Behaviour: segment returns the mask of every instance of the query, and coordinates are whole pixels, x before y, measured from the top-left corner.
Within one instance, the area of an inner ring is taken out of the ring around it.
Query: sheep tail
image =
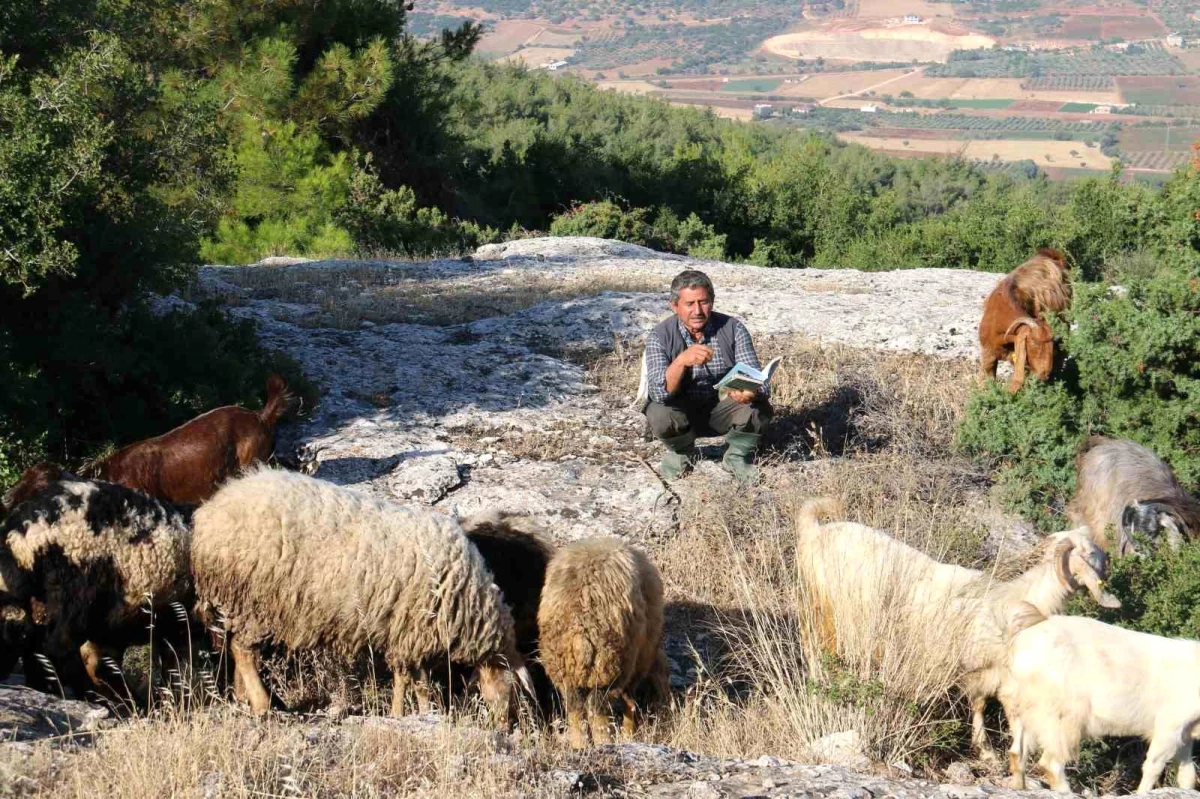
[[[797,516],[796,523],[797,536],[803,539],[820,533],[820,519],[840,518],[845,514],[841,501],[831,497],[823,497],[807,500],[803,503]]]
[[[277,374],[271,374],[267,381],[267,402],[258,417],[267,428],[273,428],[279,419],[290,406],[294,398],[282,377]]]

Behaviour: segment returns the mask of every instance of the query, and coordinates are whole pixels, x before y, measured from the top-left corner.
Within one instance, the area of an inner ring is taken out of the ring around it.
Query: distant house
[[[815,104],[805,103],[801,103],[793,106],[792,110],[792,114],[803,115],[809,114],[815,107]]]
[[[878,109],[877,105],[870,103],[863,105],[860,109],[861,112],[866,113],[877,113]]]
[[[1165,39],[1166,45],[1171,47],[1182,48],[1186,47],[1186,41],[1182,34],[1176,33],[1168,35]]]
[[[753,106],[753,117],[757,119],[763,119],[770,118],[773,114],[773,107],[771,104],[763,103],[758,103]]]
[[[922,22],[922,18],[918,15],[912,14],[908,14],[903,17],[904,24],[919,24]]]
[[[1111,105],[1098,105],[1088,113],[1097,114],[1111,114],[1113,109]]]
[[[568,61],[561,61],[548,62],[542,65],[544,68],[550,71],[557,71],[568,66]]]

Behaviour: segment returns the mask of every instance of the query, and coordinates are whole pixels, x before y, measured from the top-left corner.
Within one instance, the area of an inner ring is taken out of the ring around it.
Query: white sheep
[[[1043,753],[1039,762],[1046,769],[1052,790],[1070,792],[1064,766],[1078,756],[1081,739],[1108,735],[1139,736],[1150,742],[1137,792],[1151,791],[1169,759],[1178,763],[1177,785],[1183,789],[1195,789],[1197,772],[1191,756],[1193,740],[1200,731],[1200,642],[1162,637],[1115,627],[1092,619],[1068,616],[1043,617],[1027,605],[1018,602],[1010,609],[1012,637],[999,695],[1014,734],[1009,756],[1015,788],[1025,789],[1025,756],[1030,749],[1041,746]]]
[[[483,559],[453,518],[432,511],[398,506],[304,475],[260,468],[229,482],[195,512],[192,557],[197,591],[203,603],[214,605],[223,616],[236,673],[255,713],[265,713],[271,704],[257,669],[258,647],[273,639],[295,650],[326,646],[350,656],[368,648],[382,654],[394,672],[392,713],[401,714],[409,685],[423,686],[422,670],[452,663],[477,667],[481,692],[496,716],[507,718],[510,690],[506,668],[514,669],[528,688],[528,674],[515,646],[513,616]]]
[[[4,520],[0,532],[6,550],[0,558],[0,594],[15,622],[5,632],[15,638],[33,639],[32,608],[36,601],[39,612],[37,646],[43,649],[64,682],[76,688],[84,684],[77,670],[81,659],[89,683],[124,700],[132,699],[122,682],[100,668],[108,658],[118,663],[126,646],[150,639],[148,612],[165,613],[172,603],[191,603],[192,589],[189,566],[190,531],[189,511],[159,501],[137,491],[106,482],[69,479],[53,483],[35,497],[19,505]]]
[[[1037,554],[1039,562],[1011,581],[998,580],[988,573],[940,562],[878,530],[852,522],[818,523],[819,515],[840,516],[841,506],[833,500],[814,500],[804,503],[797,517],[797,568],[801,582],[812,598],[828,647],[847,646],[855,651],[872,651],[882,637],[880,625],[903,625],[901,638],[923,661],[931,678],[950,673],[972,705],[972,743],[983,759],[997,760],[985,736],[983,713],[987,699],[996,695],[1008,640],[1006,610],[1011,601],[1024,600],[1046,615],[1057,613],[1072,593],[1085,585],[1099,604],[1112,608],[1120,603],[1102,589],[1107,566],[1104,554],[1081,529],[1049,535]]]

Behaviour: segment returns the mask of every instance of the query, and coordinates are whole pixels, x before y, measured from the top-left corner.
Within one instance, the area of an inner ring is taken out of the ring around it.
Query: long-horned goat
[[[1010,609],[1011,640],[999,695],[1014,734],[1009,756],[1015,788],[1025,789],[1025,759],[1029,749],[1042,748],[1040,763],[1047,772],[1052,790],[1070,792],[1064,766],[1077,757],[1082,739],[1109,735],[1141,737],[1150,742],[1137,791],[1145,794],[1155,786],[1168,760],[1178,764],[1177,785],[1184,789],[1195,789],[1196,771],[1191,748],[1200,730],[1200,642],[1162,637],[1112,626],[1092,619],[1072,616],[1043,617],[1027,605],[1019,604]]]
[[[995,379],[998,360],[1011,360],[1014,368],[1008,387],[1009,393],[1016,393],[1024,383],[1027,364],[1040,380],[1048,379],[1053,367],[1054,351],[1052,331],[1043,316],[1062,312],[1071,300],[1071,288],[1063,254],[1057,250],[1042,248],[1032,257],[1003,278],[985,300],[979,330],[981,351],[980,372],[984,379]]]
[[[577,541],[558,550],[549,565],[538,614],[542,660],[547,673],[562,698],[567,720],[569,745],[576,748],[586,747],[588,727],[595,743],[610,741],[607,702],[618,698],[623,706],[623,730],[634,733],[637,707],[631,695],[637,685],[647,679],[657,701],[669,698],[666,658],[662,646],[663,614],[663,590],[659,573],[642,551],[612,536]]]
[[[131,444],[83,469],[83,476],[105,480],[143,491],[153,496],[170,502],[195,504],[208,499],[222,482],[257,462],[264,462],[273,454],[275,425],[289,406],[292,399],[282,378],[272,374],[267,380],[267,400],[262,411],[253,411],[237,406],[223,406],[207,412],[159,436]]]
[[[0,525],[0,602],[14,619],[24,610],[24,624],[6,624],[6,636],[28,639],[35,623],[42,629],[36,640],[59,674],[59,681],[77,688],[84,683],[78,668],[81,664],[91,685],[123,701],[131,699],[122,681],[103,667],[108,657],[118,662],[126,646],[150,640],[148,612],[174,619],[173,606],[193,602],[189,558],[191,534],[188,509],[177,508],[130,489],[99,481],[61,480],[16,507]],[[9,652],[25,652],[27,672],[35,667],[29,661],[30,640],[9,640]]]
[[[194,514],[192,562],[200,603],[214,606],[223,617],[236,674],[256,714],[266,713],[271,702],[257,671],[259,645],[273,639],[294,650],[327,647],[351,656],[369,647],[382,655],[395,674],[392,712],[401,714],[411,677],[447,662],[478,668],[480,690],[496,717],[507,718],[510,696],[509,668],[529,687],[528,673],[517,650],[512,614],[483,559],[454,519],[432,511],[398,506],[307,476],[260,467],[227,483]]]
[[[1111,524],[1117,531],[1116,552],[1126,555],[1134,549],[1133,534],[1140,533],[1154,540],[1164,535],[1170,544],[1177,545],[1184,539],[1200,538],[1200,503],[1183,489],[1169,466],[1148,449],[1130,440],[1091,436],[1085,442],[1076,459],[1077,489],[1066,510],[1073,524],[1086,525],[1095,541],[1107,549],[1113,546],[1106,531]]]
[[[996,695],[1008,643],[1006,607],[1014,601],[1026,601],[1046,616],[1059,612],[1070,595],[1085,586],[1099,604],[1110,608],[1120,604],[1102,589],[1108,565],[1104,554],[1082,530],[1070,530],[1048,536],[1035,553],[1036,564],[1011,580],[997,580],[990,574],[938,561],[876,529],[848,521],[819,524],[820,516],[836,517],[843,513],[839,503],[828,498],[804,502],[797,518],[797,568],[801,583],[809,594],[828,646],[870,647],[878,635],[876,624],[897,625],[930,673],[949,673],[972,704],[972,743],[984,759],[996,759],[984,733],[983,714],[987,698]]]

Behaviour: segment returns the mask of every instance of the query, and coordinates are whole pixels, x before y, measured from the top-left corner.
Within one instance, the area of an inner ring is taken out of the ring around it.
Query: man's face
[[[713,301],[706,288],[693,287],[681,289],[678,301],[670,303],[671,307],[685,328],[694,333],[701,332],[707,323],[712,310]]]

